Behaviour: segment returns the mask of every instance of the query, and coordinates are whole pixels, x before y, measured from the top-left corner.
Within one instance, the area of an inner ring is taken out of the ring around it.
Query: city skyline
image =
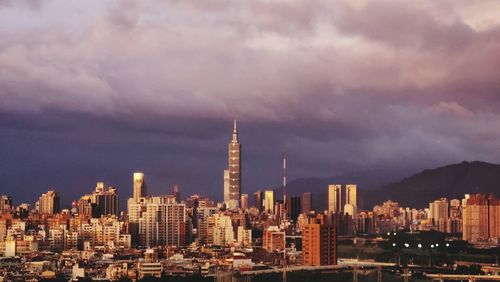
[[[458,1],[405,3],[394,1],[335,1],[272,3],[268,2],[202,3],[198,1],[148,1],[144,3],[103,1],[91,1],[69,4],[64,1],[0,1],[0,115],[0,188],[17,199],[31,198],[53,187],[66,202],[91,189],[96,181],[105,181],[121,191],[129,188],[130,173],[142,170],[148,177],[148,193],[161,194],[177,182],[188,195],[200,191],[220,200],[223,181],[221,173],[226,167],[227,132],[231,119],[238,119],[245,150],[242,185],[247,193],[281,183],[281,154],[286,150],[289,160],[288,179],[307,177],[326,177],[378,168],[400,175],[465,160],[479,160],[500,163],[499,131],[500,109],[498,95],[499,22],[497,13],[500,3],[492,1],[470,2]]]

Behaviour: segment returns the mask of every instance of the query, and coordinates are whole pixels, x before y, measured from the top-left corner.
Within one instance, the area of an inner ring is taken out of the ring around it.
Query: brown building
[[[500,199],[498,199],[493,195],[474,194],[476,195],[466,195],[463,201],[463,239],[471,242],[484,241],[500,238]]]
[[[309,223],[305,224],[302,229],[302,260],[304,265],[318,266],[319,265],[337,265],[337,230],[334,222],[334,218],[322,222],[321,217]]]
[[[263,237],[263,248],[270,252],[277,250],[283,250],[285,247],[285,232],[280,230],[278,226],[271,226],[264,232]]]

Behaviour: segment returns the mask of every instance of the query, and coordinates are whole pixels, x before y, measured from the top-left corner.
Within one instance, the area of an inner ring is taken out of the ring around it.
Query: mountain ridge
[[[500,164],[495,164],[482,161],[463,161],[463,162],[441,166],[431,169],[426,169],[406,177],[398,177],[402,172],[394,173],[392,179],[390,173],[384,173],[381,178],[377,172],[348,174],[334,177],[315,177],[299,178],[287,183],[287,195],[300,195],[304,192],[313,192],[313,208],[317,210],[325,210],[327,206],[327,184],[346,184],[350,183],[358,185],[358,204],[362,208],[371,210],[373,206],[387,200],[397,201],[403,206],[422,208],[426,207],[429,202],[442,197],[462,199],[465,194],[483,193],[487,194],[500,192]],[[379,178],[370,180],[375,173]],[[277,192],[282,193],[281,187]]]

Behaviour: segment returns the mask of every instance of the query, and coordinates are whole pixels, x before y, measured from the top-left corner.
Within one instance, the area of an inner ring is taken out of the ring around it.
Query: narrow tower
[[[287,213],[288,207],[287,209],[287,205],[286,186],[286,153],[284,153],[283,156],[283,199],[284,213],[283,219],[286,219]]]
[[[241,193],[241,146],[238,140],[237,122],[234,120],[232,139],[228,146],[228,171],[229,189],[224,192],[230,194],[225,196],[226,206],[230,209],[236,209],[240,206],[239,202]]]

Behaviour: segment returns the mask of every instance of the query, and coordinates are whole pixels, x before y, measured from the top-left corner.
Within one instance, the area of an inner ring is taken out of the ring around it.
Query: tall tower
[[[288,208],[287,204],[286,185],[287,182],[286,177],[286,153],[284,153],[283,156],[283,204],[284,208],[283,219],[286,219]]]
[[[340,185],[333,184],[328,186],[328,210],[329,212],[338,213],[342,213],[345,200],[342,196],[342,186]]]
[[[241,190],[241,146],[238,140],[237,124],[235,119],[234,124],[232,136],[232,139],[228,146],[228,161],[229,183],[229,197],[226,206],[230,209],[238,209],[239,205]]]
[[[144,178],[144,173],[140,172],[134,172],[133,175],[133,198],[137,203],[141,197],[145,197],[147,192],[146,190],[146,186]]]

